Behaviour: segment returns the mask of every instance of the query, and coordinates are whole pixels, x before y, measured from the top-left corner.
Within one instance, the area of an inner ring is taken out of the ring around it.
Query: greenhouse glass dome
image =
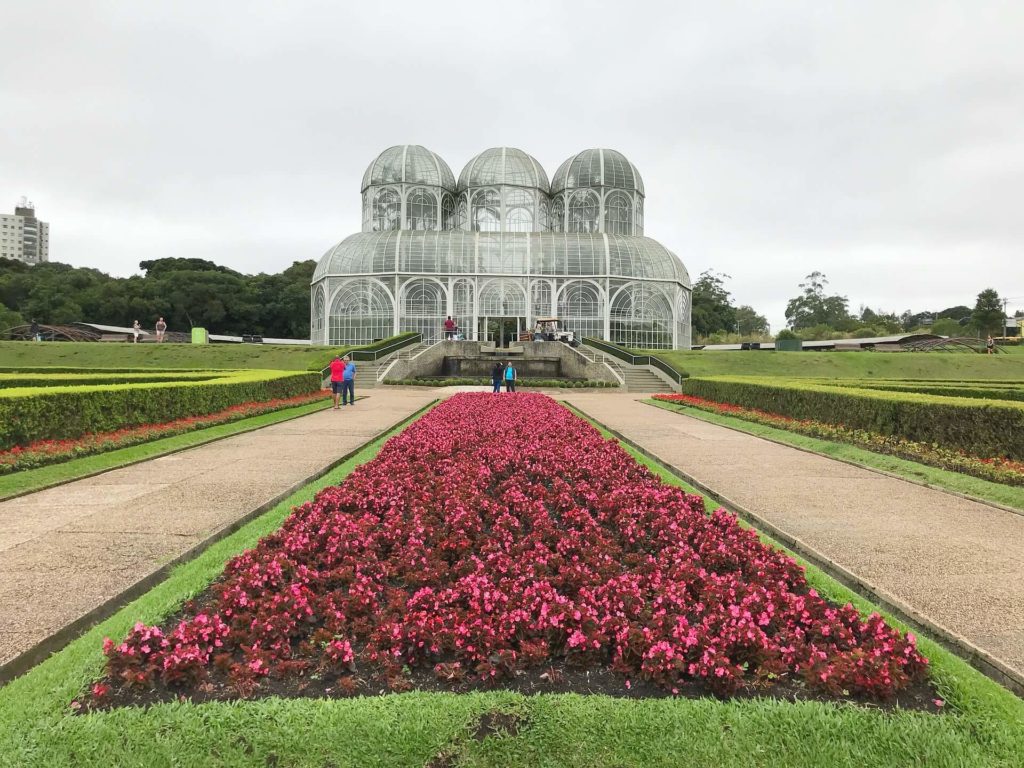
[[[311,339],[314,344],[364,344],[405,331],[421,332],[426,342],[442,339],[444,318],[452,315],[465,339],[485,341],[499,338],[496,323],[529,330],[538,318],[558,317],[579,336],[593,336],[635,348],[690,348],[691,281],[682,261],[657,241],[643,236],[644,186],[638,170],[621,153],[607,149],[588,149],[565,160],[551,181],[535,158],[517,148],[499,147],[486,150],[469,161],[457,180],[440,156],[416,144],[386,149],[371,163],[362,179],[363,231],[345,238],[322,257],[312,278]]]

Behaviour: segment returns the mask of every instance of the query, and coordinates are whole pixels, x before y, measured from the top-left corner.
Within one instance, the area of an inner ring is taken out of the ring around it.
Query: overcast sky
[[[384,147],[420,143],[442,155],[456,175],[474,154],[491,146],[516,146],[534,155],[551,175],[564,158],[585,147],[619,149],[638,166],[646,185],[646,233],[679,254],[694,280],[706,268],[729,274],[734,299],[767,315],[774,331],[784,325],[784,306],[806,274],[819,269],[852,304],[900,312],[972,304],[980,289],[992,287],[1024,308],[1024,5],[1018,2],[629,2],[236,2],[36,2],[4,3],[0,69],[0,210],[9,211],[26,194],[51,226],[50,259],[124,275],[136,272],[140,260],[171,256],[203,257],[245,272],[279,271],[295,260],[314,258],[360,227],[359,181],[367,165]]]

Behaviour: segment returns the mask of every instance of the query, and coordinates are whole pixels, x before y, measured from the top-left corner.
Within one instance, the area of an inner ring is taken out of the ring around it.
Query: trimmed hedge
[[[165,373],[150,372],[146,373],[98,374],[64,373],[56,374],[12,374],[0,373],[0,389],[21,388],[87,386],[121,384],[136,384],[181,381],[201,381],[222,377],[224,372],[169,372]]]
[[[958,398],[938,395],[865,389],[795,380],[775,380],[752,377],[689,378],[682,383],[682,392],[715,401],[734,404],[801,419],[808,419],[900,437],[919,442],[933,443],[979,456],[1001,456],[1016,459],[1024,458],[1024,405],[1009,401]]]
[[[319,374],[263,370],[230,372],[206,381],[1,389],[0,394],[0,450],[41,440],[75,438],[88,433],[113,431],[125,427],[165,422],[184,417],[209,414],[237,404],[292,397],[317,391],[321,382]]]
[[[446,378],[438,377],[427,377],[411,379],[384,379],[384,385],[430,386],[435,387],[450,386],[492,386],[491,378],[477,377],[450,377]],[[516,379],[516,385],[520,387],[543,388],[613,388],[618,387],[618,383],[592,380],[543,379],[527,378]]]

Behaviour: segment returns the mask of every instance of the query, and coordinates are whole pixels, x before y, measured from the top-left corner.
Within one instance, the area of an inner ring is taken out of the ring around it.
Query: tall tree
[[[971,314],[971,323],[982,335],[1002,332],[1004,320],[1004,310],[1003,303],[998,294],[993,288],[982,290],[978,295],[975,307]]]
[[[764,316],[757,314],[755,310],[748,305],[742,305],[735,310],[736,321],[737,325],[737,333],[744,336],[766,335],[769,331],[769,325],[767,320]]]
[[[804,293],[788,302],[785,313],[789,326],[795,330],[811,328],[817,326],[828,326],[836,330],[850,330],[855,323],[849,312],[847,298],[839,295],[826,295],[825,288],[829,281],[823,273],[816,271],[808,275],[799,286]]]
[[[719,331],[733,331],[736,327],[736,311],[732,304],[731,295],[725,287],[724,280],[730,279],[729,275],[706,270],[700,276],[693,286],[692,301],[692,319],[693,331],[697,336],[704,337]]]

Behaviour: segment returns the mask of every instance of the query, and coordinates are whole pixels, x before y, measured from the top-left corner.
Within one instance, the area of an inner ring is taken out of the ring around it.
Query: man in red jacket
[[[331,385],[333,396],[333,410],[339,410],[339,397],[342,391],[344,380],[344,375],[346,364],[339,354],[330,364],[331,380]]]

